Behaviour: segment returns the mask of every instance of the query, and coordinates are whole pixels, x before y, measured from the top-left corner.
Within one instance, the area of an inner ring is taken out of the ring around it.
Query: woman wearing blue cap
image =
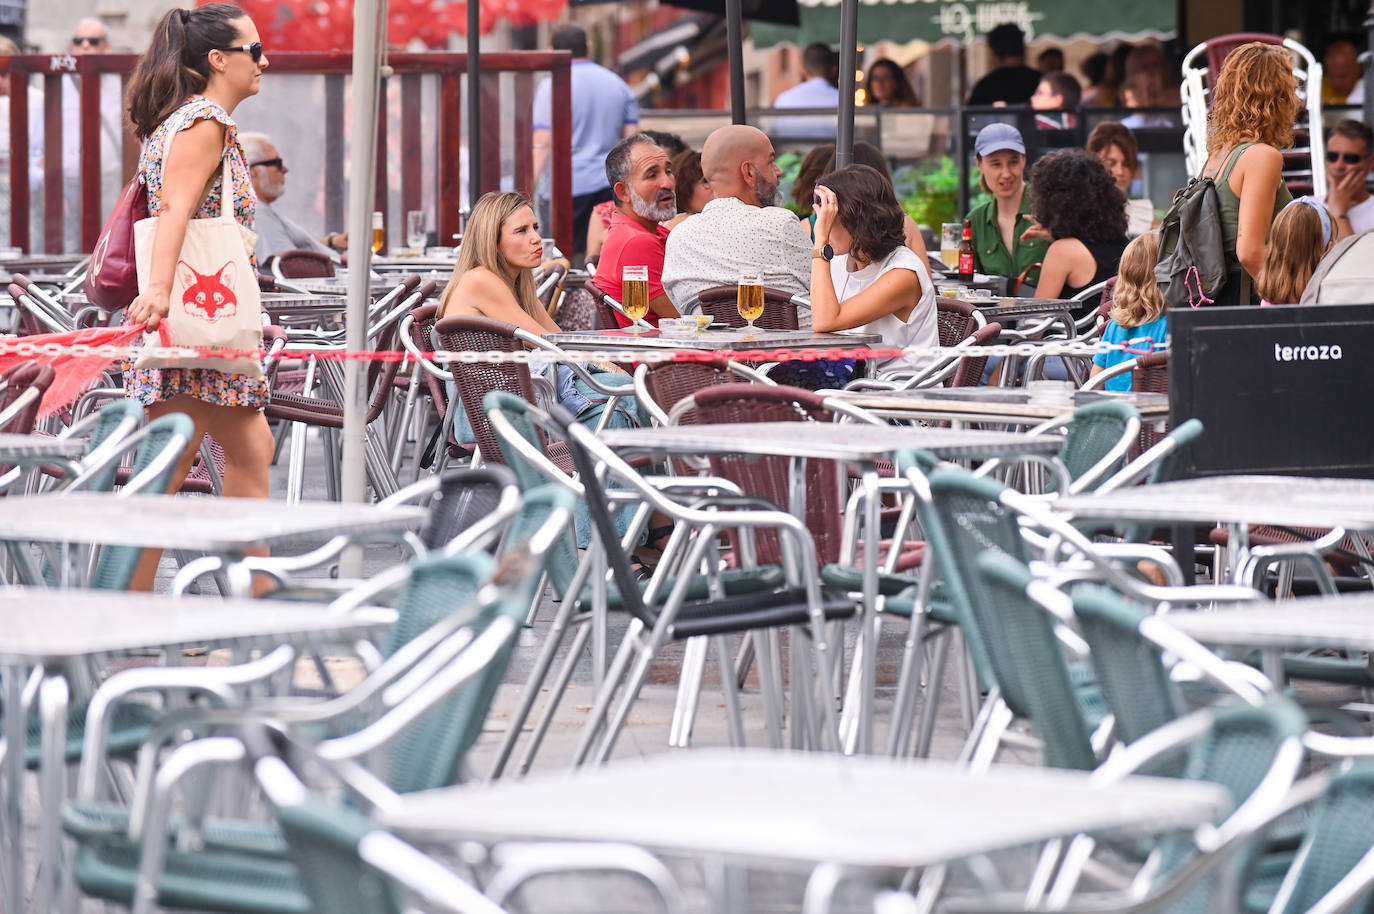
[[[975,252],[975,269],[981,273],[1015,278],[1032,265],[1043,261],[1050,242],[1037,227],[1031,216],[1031,197],[1024,177],[1025,145],[1020,133],[1012,125],[996,123],[981,129],[975,140],[975,162],[980,174],[980,186],[994,198],[973,209],[969,214]],[[1038,271],[1032,271],[1025,280],[1033,285],[1038,281]],[[1034,230],[1031,236],[1025,237],[1027,230]]]

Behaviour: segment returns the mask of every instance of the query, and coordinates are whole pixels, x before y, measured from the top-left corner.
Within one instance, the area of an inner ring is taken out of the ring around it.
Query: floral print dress
[[[169,131],[177,124],[182,131],[202,119],[213,119],[225,126],[225,154],[229,156],[234,218],[250,230],[255,219],[256,197],[251,181],[249,164],[237,138],[237,127],[224,108],[198,94],[166,119],[145,143],[140,160],[140,170],[145,179],[151,216],[161,213],[163,155]],[[125,396],[147,405],[186,394],[216,405],[263,408],[269,401],[269,382],[265,379],[208,369],[186,368],[135,369],[127,361],[124,366]],[[195,218],[211,218],[220,215],[222,183],[219,170]]]

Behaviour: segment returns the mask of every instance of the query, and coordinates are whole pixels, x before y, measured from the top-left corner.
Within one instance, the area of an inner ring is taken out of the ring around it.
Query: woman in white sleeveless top
[[[811,296],[813,329],[821,332],[856,331],[880,334],[885,347],[926,347],[938,345],[935,289],[917,254],[905,245],[903,213],[889,184],[875,169],[866,165],[849,165],[817,180],[814,207],[817,217],[812,258]],[[909,355],[880,360],[878,372],[915,371],[929,363],[932,358]]]

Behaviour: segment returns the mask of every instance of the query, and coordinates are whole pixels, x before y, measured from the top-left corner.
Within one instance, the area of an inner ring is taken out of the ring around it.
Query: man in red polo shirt
[[[594,280],[596,287],[615,299],[620,301],[622,268],[626,266],[647,266],[650,298],[647,322],[657,327],[659,317],[678,317],[679,313],[664,292],[662,278],[667,230],[662,224],[676,216],[676,191],[667,153],[644,134],[635,134],[623,140],[606,156],[606,173],[616,198],[616,210],[611,219]],[[621,327],[629,326],[629,320],[617,313],[617,321]]]

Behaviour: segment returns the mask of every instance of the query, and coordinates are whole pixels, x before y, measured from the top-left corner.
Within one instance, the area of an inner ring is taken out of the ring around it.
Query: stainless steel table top
[[[1001,321],[1007,318],[1059,316],[1071,312],[1077,303],[1066,300],[1006,297],[993,299],[989,302],[965,300],[967,304],[972,304],[987,317],[988,321]]]
[[[165,648],[247,641],[276,644],[306,640],[345,639],[373,635],[395,621],[395,611],[383,609],[363,609],[345,614],[332,614],[318,604],[296,602],[163,596],[141,593],[9,587],[0,590],[0,664],[57,664],[69,659],[98,654],[114,654],[149,648]]]
[[[1319,527],[1339,526],[1362,530],[1374,530],[1374,480],[1235,475],[1200,478],[1125,489],[1099,495],[1067,495],[1053,501],[1053,508],[1076,518],[1099,520],[1130,520],[1190,523],[1267,524]]]
[[[80,458],[85,452],[88,443],[83,439],[77,438],[60,439],[41,435],[25,435],[0,433],[0,463],[59,458]]]
[[[211,553],[230,552],[305,536],[397,534],[420,526],[428,512],[416,507],[378,507],[374,505],[307,502],[291,505],[278,500],[168,496],[143,496],[120,498],[111,494],[75,493],[4,498],[0,502],[0,538],[63,543],[83,542],[161,548],[180,548]]]
[[[861,408],[889,412],[904,412],[941,417],[1011,421],[1051,419],[1080,406],[1101,402],[1120,401],[1134,406],[1145,420],[1166,418],[1170,409],[1166,394],[1140,392],[1074,391],[1070,397],[1060,401],[1034,399],[1030,390],[998,387],[969,387],[965,388],[940,388],[900,391],[847,391],[829,394]]]
[[[1374,652],[1374,594],[1352,594],[1332,597],[1304,597],[1246,608],[1209,611],[1176,611],[1158,617],[1200,642],[1213,646],[1268,648],[1299,650],[1328,648]]]
[[[1217,785],[1171,779],[1131,778],[1106,788],[1093,788],[1088,774],[1021,766],[996,766],[984,775],[972,775],[953,764],[797,752],[693,750],[613,763],[589,770],[406,794],[374,814],[380,824],[416,841],[578,840],[624,842],[661,850],[724,855],[736,859],[807,866],[824,861],[878,869],[927,865],[1085,832],[1141,836],[1192,827],[1221,813],[1228,805],[1226,792]]]
[[[756,329],[752,334],[742,329],[710,330],[683,336],[665,336],[658,330],[648,331],[636,335],[620,330],[564,332],[546,334],[545,339],[562,347],[572,349],[667,349],[700,350],[803,349],[856,347],[882,344],[881,336],[877,334],[855,333],[817,333],[807,330],[792,331]]]
[[[618,450],[669,455],[753,454],[859,461],[880,458],[907,448],[927,450],[944,459],[986,458],[1019,454],[1054,454],[1063,442],[1050,436],[1029,436],[1022,433],[812,422],[702,424],[672,427],[605,430],[598,435],[607,445]]]

